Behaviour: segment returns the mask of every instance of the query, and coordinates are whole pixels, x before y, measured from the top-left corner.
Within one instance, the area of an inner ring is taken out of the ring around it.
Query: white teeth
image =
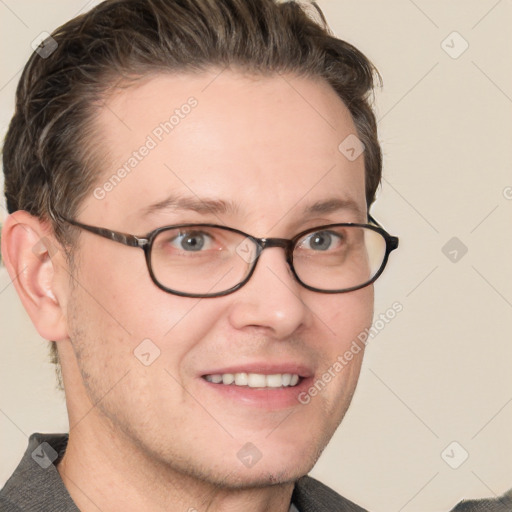
[[[261,374],[248,374],[247,379],[248,386],[253,388],[258,387],[266,387],[267,385],[267,380],[265,375]],[[235,381],[238,385],[239,385],[237,381]]]
[[[247,373],[237,373],[234,375],[235,379],[235,384],[239,386],[249,385],[248,384],[248,378]]]
[[[235,376],[232,374],[225,374],[221,375],[222,384],[228,384],[226,385],[232,384],[235,380]]]
[[[211,374],[204,377],[208,382],[219,384],[229,385],[233,384],[239,386],[248,386],[252,388],[262,388],[267,387],[271,388],[290,387],[297,385],[299,381],[299,375],[295,374],[273,374],[269,375],[253,373],[227,373],[225,374]]]
[[[285,386],[289,386],[290,384],[292,375],[287,373],[288,374],[283,374],[281,378],[282,378],[282,385]]]
[[[285,383],[284,376],[286,375],[275,374],[273,375],[267,375],[265,381],[266,379],[266,383],[264,383],[261,387],[267,386],[268,387],[277,388],[282,386],[286,386],[290,383],[288,378],[288,383]]]

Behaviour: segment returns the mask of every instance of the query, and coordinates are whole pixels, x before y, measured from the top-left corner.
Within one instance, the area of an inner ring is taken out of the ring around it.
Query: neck
[[[70,433],[68,445],[65,455],[57,468],[68,491],[81,512],[96,512],[100,510],[122,510],[126,512],[149,510],[156,512],[183,510],[191,512],[229,512],[233,511],[261,512],[271,510],[278,512],[288,512],[294,483],[258,488],[236,488],[217,485],[196,479],[192,476],[177,472],[167,465],[163,465],[158,463],[118,432],[109,434],[98,435],[78,424]]]

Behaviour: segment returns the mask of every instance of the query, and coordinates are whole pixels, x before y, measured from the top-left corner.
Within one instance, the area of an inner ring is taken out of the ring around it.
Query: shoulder
[[[470,500],[465,500],[458,504],[451,512],[508,512],[512,511],[512,489],[502,496],[494,499]]]
[[[333,490],[315,479],[305,475],[296,482],[292,498],[292,502],[296,505],[300,512],[366,512],[365,510],[337,493]]]
[[[11,512],[45,510],[51,510],[55,512],[79,512],[68,493],[55,466],[64,453],[67,444],[68,436],[64,434],[34,434],[30,437],[27,449],[18,466],[5,485],[0,491],[0,512]]]
[[[22,509],[21,509],[9,500],[0,494],[0,511],[3,512],[23,512]]]

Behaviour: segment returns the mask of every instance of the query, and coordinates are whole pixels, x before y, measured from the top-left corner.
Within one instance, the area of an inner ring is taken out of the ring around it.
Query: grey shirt
[[[64,485],[55,465],[64,454],[67,444],[67,436],[58,434],[34,434],[30,437],[27,450],[15,471],[0,492],[0,508],[0,512],[80,512]]]
[[[68,436],[64,434],[36,434],[30,437],[28,447],[18,467],[0,492],[0,512],[80,512],[68,492],[55,466],[64,454],[67,444]],[[306,476],[301,478],[296,482],[289,512],[367,512],[311,477]]]

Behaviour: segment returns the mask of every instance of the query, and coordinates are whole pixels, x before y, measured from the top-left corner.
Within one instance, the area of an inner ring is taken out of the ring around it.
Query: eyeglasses
[[[59,219],[84,230],[125,245],[143,249],[151,280],[161,289],[178,296],[204,298],[222,296],[235,292],[248,282],[254,271],[262,251],[268,248],[276,247],[284,249],[286,260],[294,276],[303,287],[316,292],[327,293],[343,293],[356,290],[372,284],[383,272],[390,253],[398,247],[399,239],[390,235],[370,217],[371,224],[343,223],[318,226],[301,232],[291,239],[275,238],[257,238],[233,228],[212,224],[185,224],[161,227],[154,230],[142,237],[84,224],[58,215]]]

